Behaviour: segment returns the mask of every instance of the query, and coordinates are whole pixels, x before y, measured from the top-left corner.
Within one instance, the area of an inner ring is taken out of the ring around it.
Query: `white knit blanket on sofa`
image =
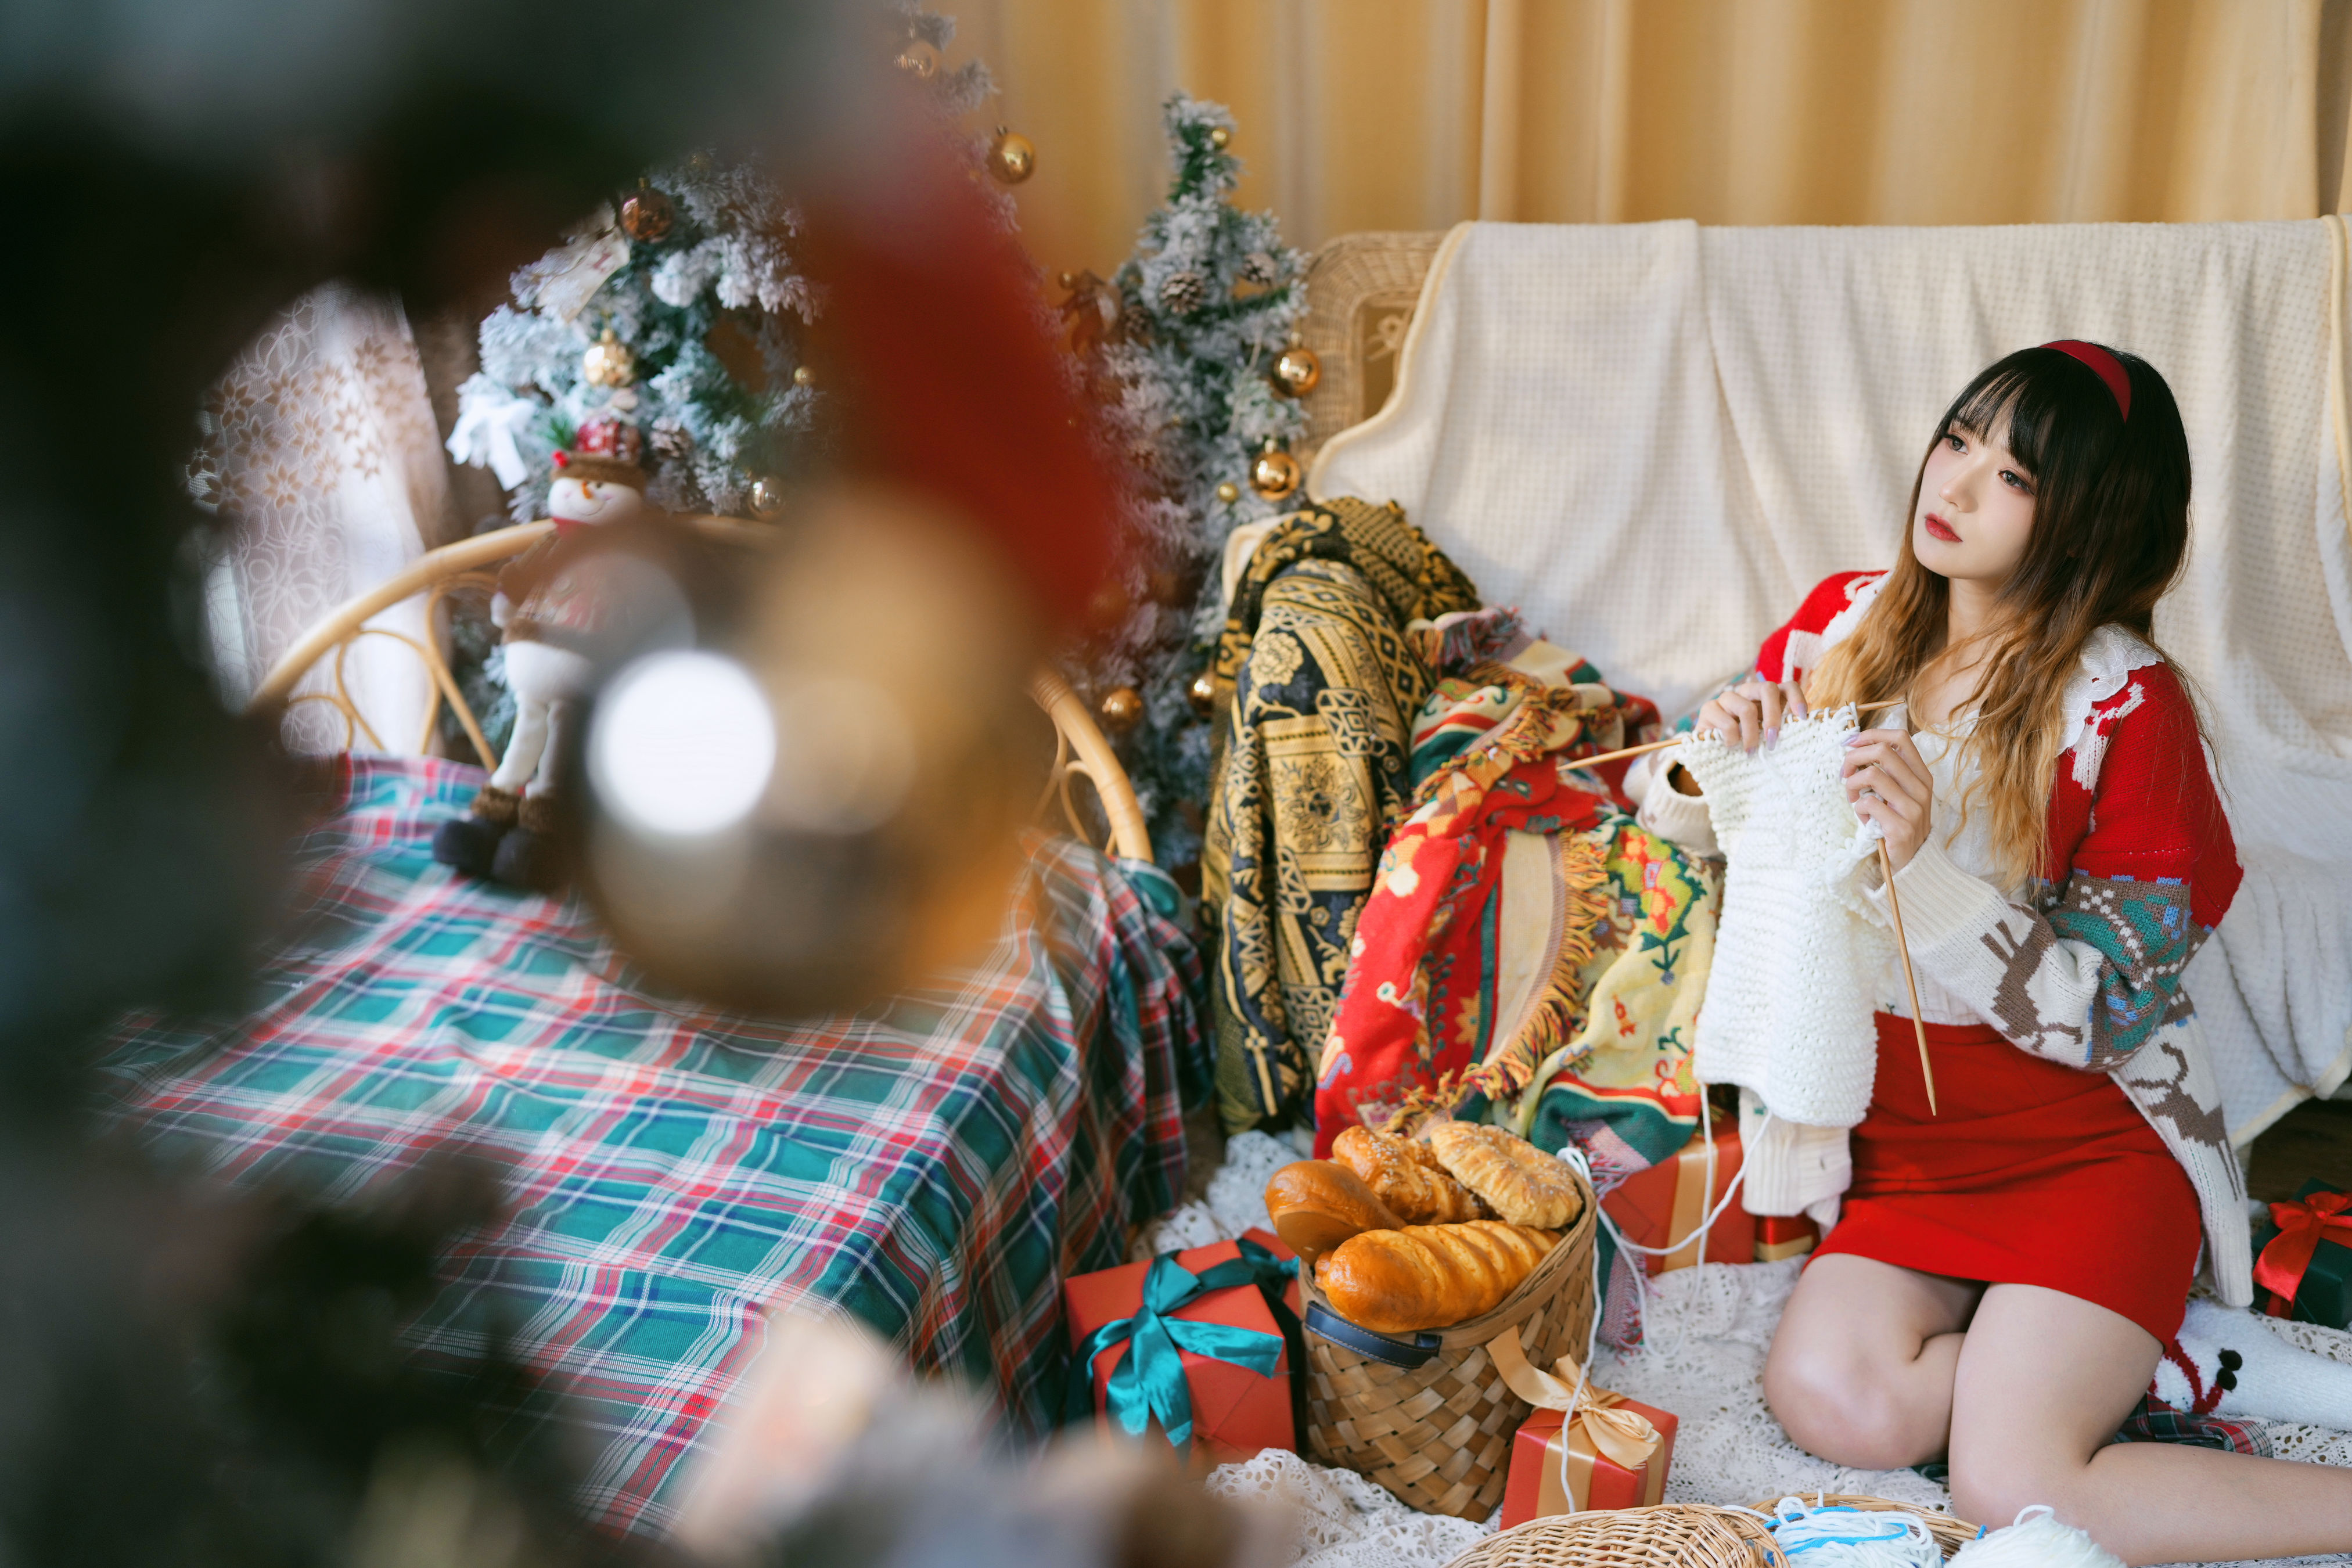
[[[2158,615],[2158,636],[2201,686],[2246,879],[2228,917],[2187,977],[2212,1044],[2233,1137],[2246,1140],[2305,1094],[2332,1092],[2352,1064],[2352,542],[2347,542],[2346,229],[2328,218],[2301,223],[1909,229],[1703,229],[1690,223],[1600,226],[1462,225],[1434,262],[1403,352],[1398,388],[1381,415],[1331,439],[1315,462],[1309,492],[1397,500],[1486,593],[1675,713],[1748,666],[1757,644],[1822,575],[1891,561],[1913,479],[1937,416],[1972,374],[2007,351],[2059,337],[2090,338],[2143,353],[2168,377],[2180,403],[2195,464],[2192,561]]]

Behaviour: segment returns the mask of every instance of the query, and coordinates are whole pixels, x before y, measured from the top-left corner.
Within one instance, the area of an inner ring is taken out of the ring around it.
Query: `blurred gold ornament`
[[[624,233],[634,241],[651,243],[659,241],[670,232],[675,219],[674,205],[665,194],[650,186],[649,182],[641,180],[639,188],[624,200],[620,207],[619,222]]]
[[[1293,397],[1302,397],[1312,392],[1319,383],[1321,373],[1319,358],[1313,351],[1303,346],[1293,346],[1281,354],[1275,364],[1272,380],[1277,393]]]
[[[986,165],[992,176],[1004,185],[1023,184],[1034,172],[1035,148],[1027,138],[999,125],[986,157]]]
[[[606,327],[600,339],[585,351],[583,357],[583,375],[591,384],[615,388],[629,385],[635,378],[635,363],[634,353],[625,345],[619,342],[614,329]]]
[[[1226,148],[1231,139],[1231,132],[1222,125],[1212,129],[1209,138],[1212,146],[1220,150]]]
[[[1215,685],[1213,671],[1204,668],[1192,679],[1187,690],[1188,700],[1196,716],[1206,720],[1214,709]]]
[[[941,63],[941,57],[934,47],[921,39],[911,39],[902,48],[893,62],[898,68],[919,80],[928,81],[937,74]]]
[[[804,363],[795,367],[792,378],[795,385],[802,387],[808,387],[814,384],[816,378],[815,373],[812,367]]]
[[[1266,500],[1279,501],[1296,492],[1303,481],[1303,468],[1292,455],[1270,443],[1253,464],[1250,476],[1251,489]]]
[[[786,498],[783,484],[773,476],[762,475],[754,479],[749,491],[750,509],[755,517],[761,521],[773,521],[782,516],[786,509]]]
[[[1177,571],[1167,567],[1152,569],[1149,577],[1149,591],[1153,601],[1163,605],[1174,605],[1180,603],[1183,588],[1183,579]]]
[[[1240,491],[1239,487],[1230,480],[1217,485],[1215,495],[1221,504],[1231,505],[1239,500]]]
[[[1098,630],[1108,630],[1118,625],[1126,616],[1129,607],[1127,595],[1123,587],[1116,582],[1106,582],[1090,595],[1087,605],[1087,619],[1090,625]]]
[[[1121,686],[1104,692],[1097,704],[1097,714],[1108,730],[1115,734],[1123,733],[1134,727],[1144,717],[1144,702],[1140,694],[1132,687]]]

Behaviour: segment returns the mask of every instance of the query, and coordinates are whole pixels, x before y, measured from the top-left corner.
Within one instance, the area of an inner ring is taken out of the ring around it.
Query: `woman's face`
[[[2007,582],[2025,552],[2034,514],[2034,480],[2006,446],[2006,421],[1994,433],[1979,432],[1956,422],[1927,455],[1912,528],[1912,547],[1922,565],[1943,577],[1997,588]]]

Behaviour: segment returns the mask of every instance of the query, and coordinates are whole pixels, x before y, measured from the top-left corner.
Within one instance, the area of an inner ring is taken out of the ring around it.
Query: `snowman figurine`
[[[562,795],[557,773],[566,724],[617,645],[644,640],[629,635],[642,609],[627,603],[628,577],[611,569],[618,552],[608,547],[622,525],[656,523],[663,516],[646,501],[646,476],[623,440],[593,440],[584,428],[580,450],[556,453],[549,504],[556,531],[500,570],[490,617],[503,631],[506,679],[517,707],[514,727],[503,757],[465,816],[443,824],[435,837],[434,858],[467,874],[547,890],[560,880],[551,847]]]

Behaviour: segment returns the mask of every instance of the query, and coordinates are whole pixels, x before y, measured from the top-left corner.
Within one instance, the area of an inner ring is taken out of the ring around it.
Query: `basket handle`
[[[1363,1357],[1403,1370],[1414,1370],[1430,1361],[1441,1349],[1443,1342],[1437,1334],[1424,1331],[1414,1334],[1410,1342],[1374,1332],[1347,1321],[1320,1303],[1310,1303],[1305,1315],[1305,1330],[1340,1345]]]

